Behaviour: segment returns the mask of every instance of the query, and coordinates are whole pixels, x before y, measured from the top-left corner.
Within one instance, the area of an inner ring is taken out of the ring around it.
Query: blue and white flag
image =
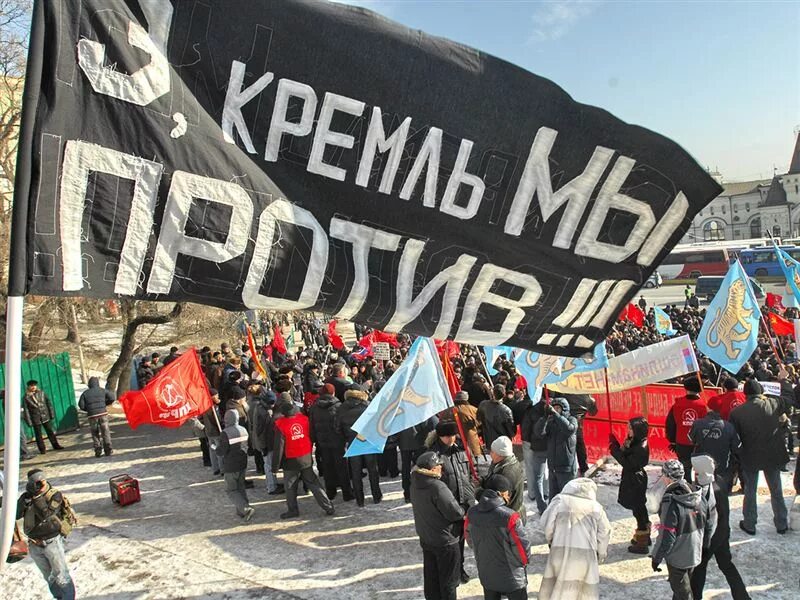
[[[534,404],[540,400],[543,386],[560,382],[572,374],[604,368],[609,366],[605,343],[598,343],[591,354],[575,358],[554,356],[518,349],[515,358],[515,365],[517,369],[526,379],[529,397]]]
[[[761,314],[749,280],[738,260],[732,264],[719,290],[710,304],[696,342],[697,349],[709,358],[734,375],[750,357],[756,347]]]
[[[654,307],[655,324],[657,332],[671,337],[678,332],[673,328],[670,317],[664,310],[659,307]]]
[[[492,376],[496,375],[498,372],[494,365],[499,357],[504,354],[508,360],[512,360],[514,348],[507,346],[499,346],[495,347],[491,346],[485,346],[484,349],[486,356],[486,366],[489,373]]]
[[[798,299],[800,299],[800,262],[789,256],[785,251],[781,249],[773,242],[778,264],[779,264],[786,280],[785,284],[786,294],[783,299],[783,305],[786,307],[798,307]]]
[[[423,422],[435,414],[452,406],[452,401],[438,353],[433,339],[420,337],[413,343],[405,360],[375,396],[365,411],[354,424],[352,428],[358,435],[355,441],[348,447],[345,457],[382,452],[388,437],[405,429]]]
[[[609,359],[607,355],[606,346],[604,342],[600,342],[595,347],[592,353],[576,358],[565,358],[563,363],[561,377],[557,381],[562,381],[572,374],[577,373],[596,370],[608,367],[609,363]],[[550,378],[546,378],[544,383],[555,383],[555,381],[551,381]]]

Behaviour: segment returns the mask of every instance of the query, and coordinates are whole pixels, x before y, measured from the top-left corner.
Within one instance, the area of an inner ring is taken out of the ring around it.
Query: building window
[[[761,221],[760,217],[755,217],[750,223],[750,238],[756,238],[761,237]]]
[[[772,229],[772,235],[775,237],[780,237],[781,235],[781,227],[777,225],[774,225]]]
[[[722,214],[726,214],[726,207],[724,206],[722,206],[721,209]]]
[[[714,207],[710,207],[710,213],[713,217],[714,213]]]
[[[738,205],[733,205],[733,211],[734,213],[738,213],[738,207],[739,209]]]
[[[717,221],[711,221],[704,226],[704,241],[725,240],[724,229],[719,225]]]
[[[750,207],[749,203],[746,203],[745,206],[745,210],[749,212],[750,211]]]

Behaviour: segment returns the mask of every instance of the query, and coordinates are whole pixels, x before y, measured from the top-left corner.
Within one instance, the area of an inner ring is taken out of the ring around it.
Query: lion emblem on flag
[[[710,347],[717,347],[723,344],[727,357],[733,360],[739,356],[741,349],[735,345],[750,338],[752,331],[752,324],[749,320],[752,316],[753,310],[744,308],[745,290],[745,283],[740,280],[735,280],[729,287],[725,306],[717,310],[707,334],[706,341]]]

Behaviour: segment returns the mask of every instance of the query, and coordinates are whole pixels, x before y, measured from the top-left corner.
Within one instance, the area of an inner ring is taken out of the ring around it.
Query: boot
[[[650,530],[636,530],[632,544],[628,547],[628,551],[632,553],[645,555],[648,554],[651,543]]]

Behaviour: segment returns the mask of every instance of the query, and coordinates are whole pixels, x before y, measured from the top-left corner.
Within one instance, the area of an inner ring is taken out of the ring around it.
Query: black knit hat
[[[458,429],[457,424],[453,421],[440,421],[436,426],[436,433],[439,437],[454,436],[458,434]]]

